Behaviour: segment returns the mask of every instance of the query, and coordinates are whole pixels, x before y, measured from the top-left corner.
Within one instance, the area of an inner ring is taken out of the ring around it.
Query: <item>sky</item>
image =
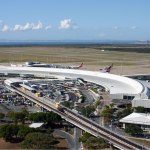
[[[64,40],[150,40],[150,18],[149,20],[150,10],[149,8],[150,4],[150,0],[0,0],[0,40]]]

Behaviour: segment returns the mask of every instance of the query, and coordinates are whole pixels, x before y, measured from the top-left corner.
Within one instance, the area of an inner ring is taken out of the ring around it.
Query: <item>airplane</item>
[[[111,65],[102,69],[100,69],[101,72],[106,73],[110,73],[111,69],[113,68],[113,64],[111,64]]]
[[[25,64],[21,65],[15,65],[11,64],[12,67],[20,66],[25,67],[37,67],[52,68],[57,68],[72,69],[80,69],[83,65],[83,63],[82,63],[78,66],[69,66],[59,65],[55,64],[57,65],[53,64],[47,64],[39,62],[26,62]]]
[[[48,67],[53,68],[58,68],[71,69],[80,69],[83,65],[83,63],[82,63],[78,66],[70,66],[60,65],[56,65],[52,64]]]
[[[78,66],[68,66],[69,69],[81,69],[79,68],[83,67],[83,62]]]

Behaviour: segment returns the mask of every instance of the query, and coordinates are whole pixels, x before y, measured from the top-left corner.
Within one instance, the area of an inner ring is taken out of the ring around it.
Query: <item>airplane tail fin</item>
[[[82,62],[79,67],[79,68],[83,67],[83,62]]]
[[[113,62],[111,65],[102,69],[101,70],[100,68],[101,72],[107,73],[111,73],[110,72],[113,67]]]

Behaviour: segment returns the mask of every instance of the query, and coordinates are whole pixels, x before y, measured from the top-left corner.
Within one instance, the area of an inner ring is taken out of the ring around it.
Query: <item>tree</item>
[[[54,145],[59,143],[52,135],[45,133],[41,133],[38,132],[34,133],[30,133],[26,136],[24,141],[22,142],[21,147],[24,149],[49,149],[54,148]]]
[[[5,116],[5,114],[1,112],[0,113],[0,120],[4,118]]]
[[[113,112],[113,108],[109,106],[106,105],[102,111],[101,114],[101,116],[105,117],[109,119],[112,117]]]
[[[19,129],[17,125],[13,125],[5,124],[3,125],[1,125],[0,128],[0,137],[4,138],[6,141],[10,140],[15,136],[16,138],[19,130]]]
[[[135,135],[143,133],[143,131],[139,125],[135,124],[126,124],[125,131],[127,133],[132,134],[130,135]]]
[[[70,108],[71,106],[70,102],[68,101],[64,101],[63,104],[65,107]]]
[[[90,114],[94,111],[95,111],[95,106],[93,105],[89,105],[87,106],[82,108],[81,111],[81,112],[84,116],[89,117]]]
[[[108,148],[109,147],[109,143],[105,141],[105,140],[101,138],[97,138],[93,136],[89,138],[88,138],[85,144],[87,149],[101,149]]]
[[[22,123],[23,124],[24,124],[26,116],[27,115],[23,112],[17,112],[16,111],[15,116],[17,120],[17,121],[21,121]]]
[[[106,105],[103,109],[100,115],[102,116],[102,122],[103,124],[108,123],[110,123],[111,119],[112,121],[113,114],[113,110],[112,106],[108,106]]]
[[[43,112],[40,112],[36,113],[31,113],[28,115],[28,119],[35,122],[42,122],[50,124],[52,123],[59,122],[62,120],[60,116],[55,113],[51,112],[45,112],[47,113]]]
[[[11,134],[9,131],[9,124],[3,124],[5,125],[1,125],[0,128],[0,137],[4,138],[6,141],[10,138],[10,134]]]
[[[26,114],[23,112],[9,112],[8,115],[8,117],[12,119],[16,125],[18,122],[19,121],[21,121],[23,125],[26,117]]]
[[[18,132],[19,130],[19,126],[15,125],[10,125],[11,131],[11,139],[14,135],[17,139]]]
[[[48,128],[46,133],[49,134],[51,134],[55,131],[53,129],[49,128]]]
[[[145,113],[145,111],[144,107],[140,106],[139,106],[135,108],[135,112],[140,113]]]
[[[133,112],[133,109],[131,108],[127,108],[122,111],[119,111],[117,114],[118,119],[120,119],[129,115]]]
[[[99,106],[101,102],[100,99],[97,99],[95,103],[95,108],[97,108],[98,104]]]
[[[24,139],[27,134],[34,131],[35,130],[25,125],[19,125],[19,130],[17,136],[18,134],[18,138],[19,137],[22,139]]]
[[[12,111],[10,112],[8,112],[8,117],[13,120],[16,125],[17,123],[17,119],[16,119],[14,114],[16,114]]]
[[[26,116],[27,118],[29,114],[29,113],[27,109],[26,108],[22,108],[22,114],[23,112]]]
[[[79,136],[79,142],[81,142],[85,143],[89,137],[90,138],[92,135],[90,133],[86,132],[84,133],[83,134],[80,138]]]
[[[46,115],[46,119],[45,119],[48,124],[59,122],[61,122],[62,119],[61,116],[60,116],[57,114],[53,112],[47,112]]]
[[[92,135],[89,133],[86,132],[84,133],[83,134],[79,139],[79,141],[83,143],[87,149],[101,149],[109,147],[108,141],[107,143],[104,139],[100,138],[97,138]]]
[[[36,113],[30,113],[28,117],[28,119],[34,122],[46,122],[46,113],[44,112],[40,112]]]

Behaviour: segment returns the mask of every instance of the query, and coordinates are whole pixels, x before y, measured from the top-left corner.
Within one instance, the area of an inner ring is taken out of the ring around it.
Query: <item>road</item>
[[[73,137],[73,136],[66,132],[61,130],[55,129],[56,130],[52,133],[55,135],[57,135],[66,139],[67,140],[68,148],[71,150],[76,150],[75,141]]]
[[[91,93],[87,90],[81,90],[82,94],[86,97],[86,101],[89,103],[93,103],[95,101]]]
[[[81,148],[81,143],[79,142],[79,138],[81,135],[81,129],[80,129],[76,127],[74,129],[74,135],[72,135],[64,131],[56,129],[55,130],[53,133],[55,135],[57,135],[66,139],[68,144],[68,148],[71,150],[80,150]]]

